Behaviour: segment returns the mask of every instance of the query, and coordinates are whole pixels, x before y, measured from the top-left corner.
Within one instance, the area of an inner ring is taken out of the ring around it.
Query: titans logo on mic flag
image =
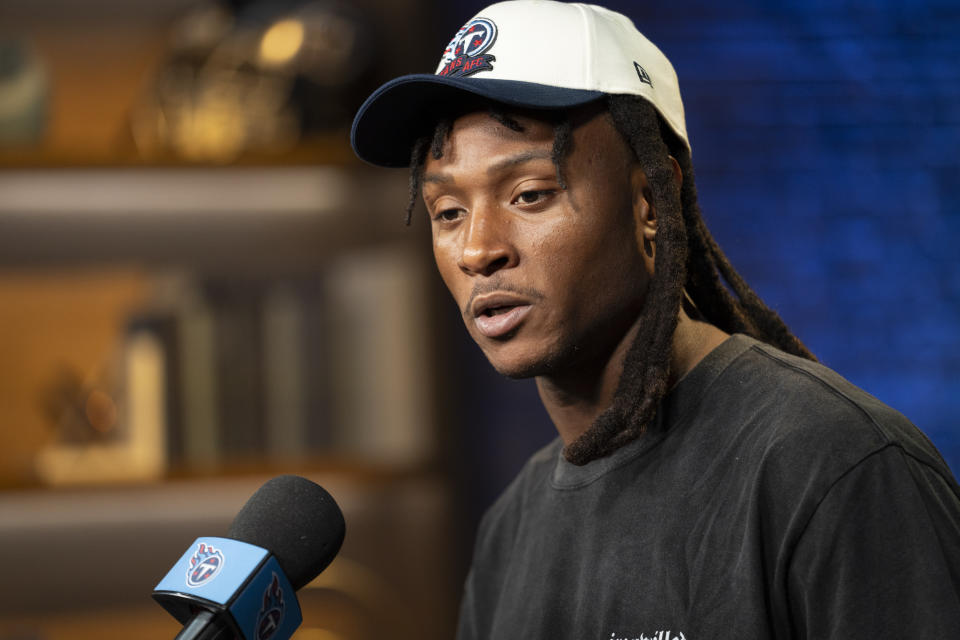
[[[282,621],[285,607],[283,593],[277,573],[273,573],[271,582],[263,594],[263,605],[258,614],[256,640],[269,640],[274,636]]]
[[[154,590],[154,596],[177,620],[186,625],[201,612],[206,615],[206,624],[230,629],[239,640],[283,640],[290,638],[303,619],[293,588],[275,556],[262,547],[227,538],[205,537],[196,539]]]
[[[219,604],[227,604],[232,600],[236,591],[268,558],[269,552],[257,546],[225,538],[207,536],[196,539],[156,588],[161,592],[181,593],[190,598],[197,597]]]
[[[190,566],[186,574],[186,586],[196,588],[208,583],[220,573],[225,561],[223,553],[218,549],[204,543],[199,543],[196,551],[190,560]]]

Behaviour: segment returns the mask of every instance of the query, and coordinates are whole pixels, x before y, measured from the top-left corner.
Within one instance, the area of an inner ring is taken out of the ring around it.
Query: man
[[[356,152],[371,163],[411,168],[411,203],[422,194],[430,218],[436,262],[470,333],[498,372],[514,377],[533,377],[560,438],[534,457],[483,519],[461,609],[458,638],[473,638],[925,638],[960,637],[960,488],[934,447],[905,418],[823,367],[734,271],[700,219],[677,79],[669,61],[625,17],[598,7],[542,1],[498,3],[482,11],[455,35],[434,75],[403,76],[379,88],[359,110],[351,137]]]

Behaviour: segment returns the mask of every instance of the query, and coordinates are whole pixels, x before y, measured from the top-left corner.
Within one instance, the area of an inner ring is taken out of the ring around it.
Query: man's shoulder
[[[831,461],[836,464],[838,472],[879,451],[893,446],[926,466],[948,473],[946,463],[926,436],[902,414],[822,364],[791,355],[764,343],[742,336],[736,336],[746,346],[711,387],[709,400],[701,413],[720,410],[725,415],[727,428],[737,431],[755,448],[762,450],[766,459],[782,458],[795,468],[820,460],[815,466]]]
[[[916,427],[902,414],[823,364],[788,354],[776,348],[754,340],[740,365],[740,373],[751,371],[755,382],[771,392],[766,399],[767,408],[783,413],[793,413],[796,420],[808,427],[817,425],[818,421],[827,421],[823,426],[829,429],[837,425],[831,423],[830,418],[838,418],[851,425],[859,426],[871,432],[878,442],[887,443],[898,440],[912,447],[918,445],[922,447],[929,444]]]

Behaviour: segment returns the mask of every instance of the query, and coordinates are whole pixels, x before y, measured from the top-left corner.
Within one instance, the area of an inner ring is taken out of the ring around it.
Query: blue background
[[[677,70],[684,99],[700,201],[706,222],[740,273],[824,363],[908,416],[932,439],[956,473],[960,470],[960,275],[960,9],[960,3],[935,0],[920,2],[795,0],[787,2],[607,2],[607,6],[625,13],[668,55]],[[506,381],[494,374],[475,347],[462,338],[453,349],[466,361],[461,380],[463,485],[477,513],[494,499],[532,451],[555,436],[531,383]],[[437,55],[457,28],[487,2],[460,2],[446,7]]]

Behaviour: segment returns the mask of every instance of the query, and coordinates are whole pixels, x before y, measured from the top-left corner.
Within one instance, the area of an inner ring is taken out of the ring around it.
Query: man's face
[[[554,138],[552,125],[529,117],[515,117],[524,131],[513,131],[482,111],[458,118],[454,124],[440,160],[428,155],[424,170],[424,199],[431,218],[434,254],[441,275],[459,307],[468,330],[498,372],[513,377],[556,375],[605,362],[640,314],[649,279],[637,217],[647,206],[645,177],[604,112],[575,119],[571,151],[562,165],[568,189],[561,189],[551,154]]]

